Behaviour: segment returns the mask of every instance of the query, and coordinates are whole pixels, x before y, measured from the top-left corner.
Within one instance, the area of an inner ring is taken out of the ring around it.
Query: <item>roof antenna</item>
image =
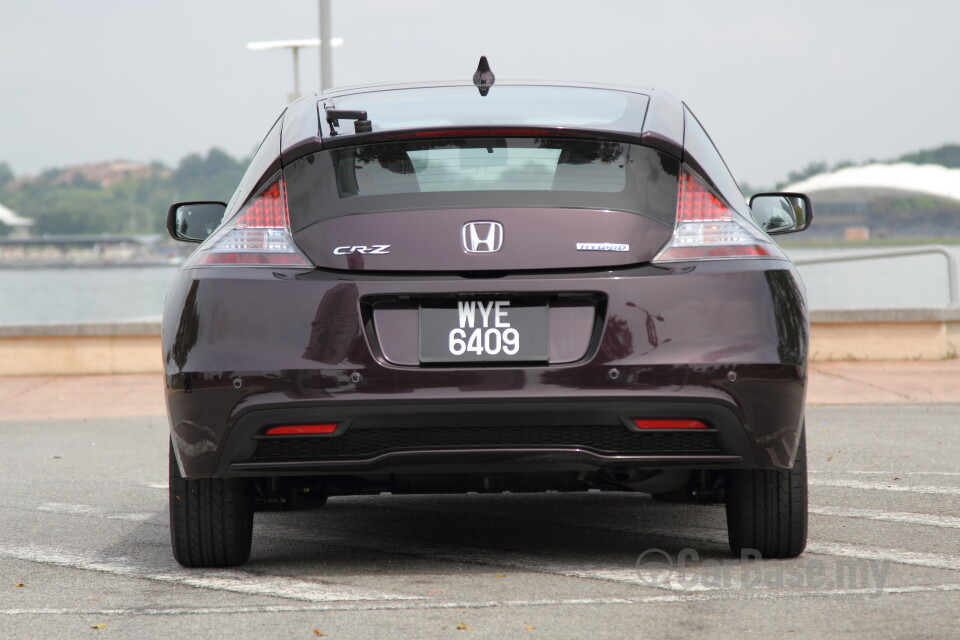
[[[473,77],[473,83],[478,89],[481,96],[486,96],[492,86],[495,82],[495,77],[488,63],[486,56],[481,56],[477,69]]]

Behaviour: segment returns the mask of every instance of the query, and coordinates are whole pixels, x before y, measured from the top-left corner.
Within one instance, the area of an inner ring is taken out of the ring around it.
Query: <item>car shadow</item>
[[[586,493],[396,496],[333,497],[323,509],[295,512],[260,512],[255,515],[254,550],[247,567],[286,573],[319,573],[330,576],[426,571],[432,573],[473,571],[489,572],[489,566],[542,567],[609,565],[631,570],[641,552],[658,548],[675,557],[682,549],[694,548],[702,558],[728,558],[723,505],[656,502],[643,493]]]

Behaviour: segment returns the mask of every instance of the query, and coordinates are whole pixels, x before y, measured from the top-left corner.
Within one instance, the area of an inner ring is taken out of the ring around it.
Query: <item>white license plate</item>
[[[463,362],[508,362],[512,361],[545,362],[549,359],[549,336],[548,307],[544,304],[539,305],[519,304],[515,301],[499,299],[471,299],[432,304],[424,303],[420,309],[420,361],[424,363]]]

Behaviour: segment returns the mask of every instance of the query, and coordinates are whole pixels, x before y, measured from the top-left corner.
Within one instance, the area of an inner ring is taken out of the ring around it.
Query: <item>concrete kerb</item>
[[[811,311],[811,336],[810,357],[811,361],[874,360],[940,360],[957,358],[960,345],[960,307],[945,308],[892,309]]]
[[[160,323],[136,321],[111,323],[10,326],[0,327],[0,375],[78,375],[144,373],[158,373],[162,371],[160,348]]]
[[[27,336],[106,336],[129,335],[151,335],[160,336],[160,321],[132,321],[130,322],[98,323],[64,324],[0,326],[0,338],[17,338]]]
[[[76,375],[158,373],[162,371],[160,347],[160,323],[156,321],[134,321],[129,322],[16,326],[0,326],[0,376],[45,375]],[[811,336],[810,355],[812,361],[921,360],[940,360],[957,358],[960,347],[960,308],[942,309],[898,309],[815,311],[811,313]]]

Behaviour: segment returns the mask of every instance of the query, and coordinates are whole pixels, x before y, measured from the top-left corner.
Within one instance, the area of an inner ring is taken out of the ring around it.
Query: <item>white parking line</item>
[[[60,503],[44,503],[37,507],[37,511],[44,512],[61,513],[73,515],[96,517],[106,519],[139,522],[145,522],[153,520],[162,520],[163,514],[152,512],[108,512],[91,506]]]
[[[960,568],[960,557],[946,554],[916,552],[904,549],[886,548],[825,542],[812,541],[807,544],[806,552],[837,557],[874,560],[921,567],[956,570]],[[596,529],[654,536],[675,540],[707,541],[723,545],[727,545],[727,534],[725,530],[685,525],[676,528],[594,523],[588,526]],[[563,572],[555,571],[563,575],[617,581],[642,583],[635,572],[627,570],[610,570],[589,569]],[[469,556],[452,553],[443,554],[450,559],[485,564],[495,564],[509,561],[509,555],[499,550],[480,551],[475,549]],[[404,546],[397,543],[387,543],[377,541],[371,544],[390,546],[379,550],[403,553]],[[554,572],[549,565],[529,564],[525,568]],[[570,524],[556,520],[540,519],[545,524]],[[520,521],[518,517],[508,518],[497,515],[497,519]],[[294,535],[296,530],[291,528],[285,535]],[[409,553],[415,553],[412,548],[406,547]],[[368,543],[360,541],[354,541],[359,545]],[[417,508],[410,511],[423,511]]]
[[[158,570],[154,567],[146,567],[127,558],[103,558],[95,556],[87,556],[56,549],[33,546],[16,546],[0,545],[0,557],[104,573],[127,577],[179,584],[206,589],[313,602],[386,600],[421,600],[420,596],[407,595],[326,584],[278,576],[271,576],[235,570]]]
[[[955,477],[960,477],[960,472],[930,471],[917,471],[905,472],[883,471],[857,470],[836,471],[832,470],[809,470],[808,473],[813,474],[822,474],[859,475],[875,475],[906,476],[932,476]]]
[[[944,516],[904,512],[889,512],[879,510],[820,506],[820,507],[811,506],[808,511],[812,514],[849,518],[863,519],[948,528],[960,528],[960,517]]]
[[[88,615],[111,616],[125,615],[148,616],[215,615],[259,613],[329,612],[344,611],[403,610],[508,608],[527,607],[621,605],[699,601],[746,600],[775,600],[829,598],[874,598],[878,596],[923,593],[954,592],[960,591],[960,584],[942,584],[884,588],[840,589],[801,591],[768,591],[764,592],[744,591],[717,593],[698,593],[601,598],[484,601],[453,601],[351,602],[308,605],[270,605],[203,607],[81,609],[59,608],[19,609],[0,609],[0,615],[12,616],[23,615]]]
[[[954,472],[932,471],[915,471],[911,472],[907,472],[907,475],[928,475],[941,476],[956,477],[960,477],[960,472]]]
[[[826,542],[809,542],[806,551],[810,553],[849,558],[871,560],[938,569],[960,570],[960,557],[944,554],[924,552],[916,552],[903,549],[884,548]]]
[[[874,547],[863,545],[854,545],[839,543],[812,541],[807,544],[806,553],[825,555],[846,558],[874,560],[893,563],[939,569],[960,570],[960,557],[944,554],[913,551],[902,549]],[[672,530],[673,537],[683,539],[692,538],[714,542],[726,543],[727,539],[726,533],[713,530],[694,527],[685,527],[682,529]],[[658,535],[667,535],[670,530],[657,530]],[[641,529],[639,533],[648,533],[649,529]]]
[[[649,586],[663,589],[689,592],[691,588],[673,583],[652,585],[641,579],[633,569],[575,567],[547,560],[539,560],[527,554],[514,554],[498,549],[467,549],[461,546],[449,546],[433,547],[420,544],[413,545],[405,542],[394,542],[331,538],[325,535],[323,540],[347,546],[357,546],[388,553],[430,557],[445,560],[495,566],[510,566],[515,568],[567,576]],[[960,558],[950,555],[894,549],[811,541],[807,546],[807,552],[837,557],[867,559],[940,569],[960,569]],[[592,524],[592,528],[655,536],[672,539],[707,541],[723,545],[727,545],[727,534],[725,530],[688,526],[676,528],[624,525]],[[288,538],[296,536],[307,541],[314,537],[293,526],[273,525],[267,528],[271,533]],[[711,587],[696,585],[695,590],[711,590]],[[520,518],[504,518],[516,521]]]
[[[809,484],[813,486],[823,486],[858,489],[917,493],[926,494],[960,496],[960,487],[940,486],[916,486],[900,485],[878,482],[867,482],[854,480],[836,479],[825,479],[818,477],[809,478]]]
[[[721,590],[725,588],[696,585],[692,588],[675,582],[655,584],[639,576],[633,568],[609,567],[578,567],[548,559],[539,558],[526,554],[516,554],[500,549],[468,548],[461,546],[412,544],[408,541],[361,540],[323,536],[323,542],[390,553],[491,566],[498,566],[571,577],[609,581],[683,592]],[[938,569],[960,570],[960,557],[944,554],[921,552],[898,549],[813,541],[807,544],[807,553],[836,557],[869,560]],[[707,541],[724,545],[727,541],[726,531],[688,526],[677,529],[653,527],[622,527],[599,525],[597,529],[620,530],[635,534],[651,535],[676,540]],[[273,525],[269,531],[286,539],[320,540],[296,528]]]
[[[330,531],[321,536],[291,525],[257,525],[257,533],[308,542],[322,542],[350,548],[364,548],[385,553],[483,565],[504,567],[568,577],[599,580],[643,586],[684,593],[728,590],[730,587],[679,584],[675,581],[655,583],[640,577],[634,568],[574,566],[547,558],[538,558],[529,554],[519,554],[500,549],[468,548],[461,545],[412,543],[408,541],[369,540],[338,536]],[[870,560],[939,569],[960,570],[960,557],[944,554],[836,543],[811,541],[807,546],[807,553],[837,557]],[[728,537],[724,530],[689,526],[678,528],[607,524],[591,524],[592,528],[684,540],[699,540],[725,545]],[[251,588],[273,590],[262,594],[290,597],[285,587],[273,585],[268,578],[242,572],[230,572],[226,579],[220,579],[224,571],[199,578],[197,585],[190,582],[195,572],[170,574],[176,578],[159,577],[154,578],[207,588],[248,593],[242,579],[238,580],[234,574],[256,578],[260,581]],[[110,513],[80,505],[59,505],[65,513],[90,517],[111,517]],[[127,565],[111,568],[109,572],[127,576],[121,571],[131,571]],[[397,598],[394,594],[375,594],[370,597],[360,597],[352,599],[381,599],[385,596]],[[348,599],[352,598],[328,597],[327,589],[315,597],[331,599]],[[425,510],[400,507],[404,511],[421,512]],[[55,503],[48,503],[46,511],[52,511]],[[147,569],[139,569],[140,573],[154,573]],[[292,593],[304,594],[298,587]],[[497,518],[516,521],[520,518]],[[304,583],[316,587],[317,583]],[[898,514],[918,516],[922,514]],[[5,555],[0,547],[0,556]]]
[[[568,565],[540,560],[524,554],[513,554],[503,551],[481,550],[472,551],[461,547],[444,546],[438,547],[381,541],[366,541],[334,537],[323,535],[325,542],[351,547],[359,547],[389,553],[426,557],[450,561],[485,565],[508,566],[525,570],[571,577],[602,580],[647,586],[654,586],[641,579],[634,570],[617,568],[572,568]],[[38,511],[63,513],[69,515],[107,519],[146,521],[160,519],[140,517],[144,514],[119,514],[90,506],[58,503],[46,503],[36,507]],[[286,538],[315,542],[319,539],[314,535],[294,526],[282,525],[257,525],[257,532]],[[662,589],[688,592],[692,589],[668,583],[655,586]],[[221,586],[207,578],[205,585],[193,585],[226,590],[237,590]],[[120,573],[119,569],[110,572]]]

